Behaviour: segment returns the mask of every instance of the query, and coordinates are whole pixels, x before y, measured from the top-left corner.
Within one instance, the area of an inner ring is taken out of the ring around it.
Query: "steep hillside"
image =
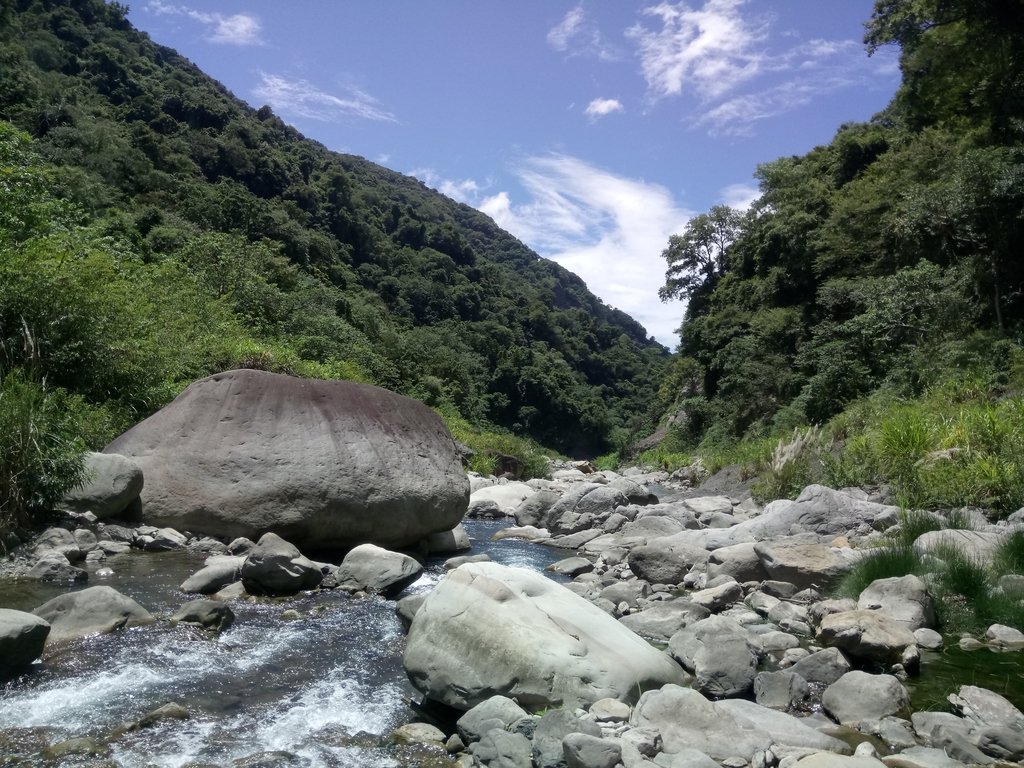
[[[841,125],[832,142],[799,157],[780,158],[759,167],[761,195],[746,213],[719,207],[694,218],[663,252],[669,266],[661,297],[687,299],[679,355],[664,388],[672,431],[662,450],[684,453],[693,449],[760,456],[757,469],[770,478],[763,495],[792,494],[811,479],[835,485],[888,483],[898,501],[909,506],[984,505],[1009,514],[1024,503],[1024,359],[1024,29],[1024,4],[1002,0],[878,0],[866,34],[867,53],[884,44],[901,47],[902,84],[890,106],[868,123]]]
[[[9,292],[0,310],[0,329],[9,368],[31,363],[50,383],[137,415],[160,405],[186,379],[231,364],[359,378],[410,394],[473,423],[496,425],[567,452],[584,455],[601,452],[644,424],[668,356],[634,320],[599,301],[575,275],[539,257],[481,213],[434,193],[419,182],[353,156],[337,154],[303,137],[265,107],[253,110],[170,49],[155,44],[126,21],[123,7],[98,1],[6,0],[0,6],[0,116],[34,139],[27,151],[50,199],[67,202],[76,226],[87,228],[116,273],[150,281],[154,289],[172,273],[178,282],[194,282],[200,303],[210,297],[240,325],[236,349],[199,349],[142,392],[136,379],[86,385],[75,365],[55,354],[52,325],[25,287],[19,298]],[[26,331],[50,354],[22,355]]]

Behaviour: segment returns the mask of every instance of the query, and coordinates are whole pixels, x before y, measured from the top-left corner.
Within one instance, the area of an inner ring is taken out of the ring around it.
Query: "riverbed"
[[[408,763],[385,742],[392,729],[414,718],[410,702],[419,699],[401,667],[404,636],[392,601],[373,596],[357,599],[337,590],[282,599],[233,602],[237,622],[219,637],[164,622],[90,638],[73,644],[0,690],[0,754],[30,756],[40,744],[90,737],[104,743],[114,729],[172,701],[185,706],[191,717],[127,733],[112,741],[109,757],[121,765],[175,768],[190,765],[233,765],[268,759],[268,764],[315,768],[341,766],[401,766]],[[133,552],[104,562],[115,574],[105,579],[93,577],[91,584],[107,584],[134,598],[154,614],[165,616],[194,596],[181,593],[176,587],[202,565],[202,555]],[[485,553],[506,564],[539,570],[566,555],[563,551],[515,540],[490,541],[491,535],[509,522],[466,520],[474,554]],[[30,610],[65,589],[21,583],[0,592],[0,606]],[[429,590],[441,578],[443,557],[429,561],[423,576],[406,593]],[[96,765],[95,758],[61,760],[60,765]],[[299,613],[298,619],[282,619],[285,610]]]

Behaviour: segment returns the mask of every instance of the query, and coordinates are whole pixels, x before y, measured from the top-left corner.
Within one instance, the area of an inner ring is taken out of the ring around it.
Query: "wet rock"
[[[0,608],[0,683],[27,669],[34,660],[40,657],[50,631],[50,625],[43,619],[33,614],[11,609]]]
[[[492,563],[466,564],[447,574],[429,595],[411,623],[404,660],[410,679],[427,697],[464,710],[497,693],[514,698],[523,706],[538,707],[588,703],[606,697],[629,699],[642,689],[684,679],[682,671],[673,661],[587,601],[540,574]]]
[[[251,594],[267,594],[271,595],[292,594],[302,590],[315,588],[321,581],[323,577],[319,567],[309,559],[301,555],[297,547],[273,533],[267,533],[262,536],[257,544],[246,557],[241,567],[240,574],[245,590]]]
[[[990,690],[974,686],[965,685],[960,688],[958,693],[949,695],[948,699],[954,711],[978,728],[993,727],[1009,727],[1024,732],[1024,715],[1004,697]]]
[[[51,624],[51,630],[47,641],[47,645],[75,639],[93,634],[108,633],[125,626],[134,626],[151,623],[154,619],[150,613],[135,601],[108,586],[94,586],[79,591],[61,595],[46,602],[31,612]]]
[[[551,564],[545,570],[571,577],[584,573],[588,573],[594,571],[594,563],[587,558],[581,557],[569,557]]]
[[[337,570],[336,577],[342,588],[370,590],[392,598],[419,577],[423,569],[422,565],[412,557],[404,554],[387,550],[372,544],[362,544],[348,552]]]
[[[45,556],[53,552],[59,553],[67,558],[70,563],[79,562],[84,559],[84,554],[81,550],[72,532],[64,528],[52,527],[47,529],[36,538],[34,546],[34,551],[37,557]]]
[[[829,685],[834,683],[851,670],[851,664],[844,654],[837,648],[828,648],[810,654],[797,661],[789,668],[791,672],[799,675],[810,683],[820,683]]]
[[[203,628],[219,632],[227,630],[233,623],[235,619],[234,613],[228,605],[220,601],[204,599],[198,599],[184,604],[173,614],[170,620],[173,623],[182,623],[196,625]]]
[[[1009,626],[998,624],[993,624],[987,629],[984,637],[985,641],[994,646],[1011,649],[1024,648],[1024,632]]]
[[[179,589],[186,593],[212,594],[239,580],[245,557],[239,556],[224,555],[208,557],[204,566],[180,585]]]
[[[463,525],[460,523],[450,530],[431,534],[426,539],[428,553],[433,554],[448,554],[470,550],[471,545],[468,534]]]
[[[33,564],[26,574],[26,578],[33,580],[63,584],[76,584],[88,581],[88,572],[72,565],[64,555],[59,552],[50,550],[44,553],[42,557]]]
[[[183,534],[173,528],[163,527],[148,535],[141,535],[136,538],[135,545],[146,551],[170,551],[186,547],[188,540]]]
[[[300,547],[345,548],[368,541],[394,547],[413,545],[433,532],[448,530],[461,521],[467,507],[469,486],[455,443],[440,417],[420,402],[372,386],[346,381],[323,381],[252,370],[232,370],[195,381],[170,404],[116,439],[103,452],[126,455],[141,466],[146,479],[141,494],[142,519],[153,525],[223,537],[254,536],[269,529]]]
[[[402,624],[404,630],[407,632],[416,613],[422,605],[428,595],[424,594],[414,594],[403,597],[396,602],[395,610]]]

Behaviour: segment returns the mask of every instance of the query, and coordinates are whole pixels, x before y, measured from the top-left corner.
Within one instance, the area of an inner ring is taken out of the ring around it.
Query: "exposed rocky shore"
[[[73,588],[28,612],[0,609],[0,675],[6,680],[30,670],[33,661],[92,635],[163,620],[193,625],[212,636],[232,626],[232,603],[321,590],[398,599],[395,608],[407,628],[404,663],[409,679],[423,695],[422,718],[395,731],[394,742],[417,745],[404,764],[539,768],[825,767],[954,768],[963,765],[1017,765],[1024,760],[1024,715],[1002,693],[965,683],[948,692],[946,711],[914,711],[908,689],[919,672],[922,651],[950,643],[1022,654],[1024,639],[1019,627],[992,626],[979,638],[942,637],[927,577],[877,579],[852,600],[831,598],[828,588],[868,552],[893,542],[903,523],[900,509],[862,490],[808,486],[798,498],[759,506],[739,487],[641,471],[597,473],[586,463],[554,465],[549,479],[525,482],[452,473],[455,446],[425,413],[418,428],[386,426],[388,409],[376,408],[373,425],[340,418],[341,437],[289,442],[288,472],[299,465],[333,466],[335,440],[403,462],[421,480],[403,485],[410,498],[390,512],[381,499],[395,497],[395,469],[357,481],[367,505],[356,510],[357,493],[342,482],[336,504],[322,482],[308,492],[268,500],[239,451],[272,427],[243,413],[266,410],[279,382],[245,374],[207,382],[183,399],[207,415],[209,457],[189,459],[192,470],[157,458],[160,441],[148,436],[141,451],[148,459],[107,453],[90,456],[94,481],[71,496],[52,526],[21,545],[2,565],[3,577],[48,582]],[[130,550],[202,552],[206,563],[179,586],[190,597],[171,615],[156,615],[103,582],[109,561]],[[470,554],[467,534],[447,512],[414,533],[416,511],[458,505],[471,517],[515,518],[500,534],[565,551],[551,569],[567,582]],[[196,530],[164,524],[177,487],[193,476],[198,487],[216,478],[219,498],[245,508],[252,537],[238,536],[224,509],[202,530],[206,518],[194,510],[181,519],[200,523]],[[1024,519],[1024,509],[996,525],[974,511],[972,530],[932,530],[912,543],[923,557],[937,557],[950,542],[982,560]],[[360,529],[388,531],[333,558],[322,554],[340,539],[314,533],[341,514],[361,516]],[[429,554],[450,554],[446,574],[430,592],[401,597]],[[153,423],[178,450],[188,419],[158,414]],[[243,494],[248,483],[281,523],[257,524]],[[308,395],[323,408],[320,390],[297,394],[286,381],[288,407],[275,409],[287,419],[306,410],[295,398]],[[1007,574],[1004,589],[1014,589],[1023,575]],[[428,442],[443,456],[421,456]],[[293,542],[286,532],[306,531]]]

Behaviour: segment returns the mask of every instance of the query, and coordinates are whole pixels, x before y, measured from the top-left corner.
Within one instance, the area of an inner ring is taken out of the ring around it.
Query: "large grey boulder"
[[[114,517],[122,514],[138,499],[144,483],[143,470],[137,462],[125,456],[114,453],[102,453],[88,452],[85,457],[86,482],[65,494],[59,505],[62,509],[82,513],[90,511],[99,519]]]
[[[936,626],[936,617],[934,603],[925,583],[919,577],[912,575],[874,580],[859,596],[857,605],[859,609],[877,611],[903,624],[912,631],[922,628],[932,628]]]
[[[951,548],[958,550],[964,555],[980,563],[988,563],[1000,545],[1006,534],[998,531],[982,531],[951,529],[943,529],[924,533],[915,540],[912,548],[920,555],[934,555],[941,558],[944,549]]]
[[[580,483],[572,488],[544,514],[542,521],[543,526],[555,534],[571,534],[597,525],[606,519],[619,507],[627,506],[629,501],[625,493],[613,487],[595,483]]]
[[[0,608],[0,682],[5,681],[27,667],[42,654],[51,626],[43,619],[30,613],[9,609]]]
[[[999,727],[1008,727],[1024,732],[1024,714],[1003,696],[988,689],[970,685],[962,685],[957,693],[948,695],[948,699],[954,711],[959,714],[976,728]]]
[[[696,749],[718,761],[738,756],[750,762],[755,752],[766,750],[774,741],[770,734],[744,717],[737,717],[706,698],[696,690],[673,685],[667,685],[656,691],[650,691],[642,695],[632,713],[630,723],[635,726],[651,728],[662,734],[664,752],[673,753],[688,749]]]
[[[805,534],[756,543],[754,549],[769,578],[794,584],[798,589],[814,587],[820,590],[826,589],[851,568],[855,559],[854,550],[834,548],[816,541],[810,541]]]
[[[296,546],[273,533],[268,533],[263,535],[246,557],[240,569],[240,577],[246,591],[251,594],[283,595],[291,594],[318,586],[322,580],[323,575],[318,565],[301,554]]]
[[[136,601],[107,586],[94,586],[82,590],[61,595],[50,600],[31,612],[50,624],[51,629],[47,641],[48,645],[91,635],[108,633],[125,626],[134,626],[151,623],[155,618]]]
[[[916,641],[913,634],[903,623],[875,611],[857,610],[831,614],[823,619],[817,630],[817,640],[823,644],[841,649],[853,657],[867,661],[883,663],[897,663],[903,661],[905,652],[912,647],[916,650]]]
[[[777,500],[767,505],[760,516],[736,527],[748,530],[758,541],[807,532],[829,537],[843,534],[864,524],[873,525],[877,519],[887,519],[900,512],[898,507],[880,504],[856,498],[855,496],[820,485],[810,485],[803,490],[795,501]]]
[[[822,696],[822,703],[824,710],[840,724],[855,727],[868,723],[875,723],[888,716],[896,715],[901,716],[908,712],[910,703],[908,692],[895,676],[883,674],[871,674],[863,671],[853,670],[845,674],[825,690]]]
[[[432,533],[450,529],[463,519],[470,489],[455,443],[439,416],[421,403],[376,387],[344,381],[320,381],[250,370],[234,370],[196,381],[167,406],[113,441],[103,452],[126,455],[141,466],[146,480],[140,497],[143,520],[154,525],[226,537],[256,537],[270,530],[305,548],[347,548],[365,541],[395,547],[410,545]]]
[[[842,754],[848,754],[853,751],[847,743],[819,731],[795,716],[768,708],[744,699],[730,699],[717,702],[718,709],[730,714],[738,719],[745,719],[764,731],[770,733],[776,745],[822,750]]]
[[[670,638],[669,651],[686,669],[695,675],[695,688],[710,698],[724,698],[744,695],[752,689],[757,666],[757,657],[751,650],[748,640],[748,632],[736,621],[728,617],[715,615],[704,619],[682,629]]]
[[[496,694],[507,696],[530,708],[585,704],[607,697],[632,700],[643,690],[685,680],[681,667],[585,599],[538,573],[488,562],[465,564],[447,574],[424,602],[411,623],[403,662],[412,683],[429,698],[464,710]]]
[[[580,733],[574,733],[566,736],[563,742],[563,746],[566,768],[614,768],[621,764],[622,748],[618,742],[612,740]]]
[[[707,562],[710,553],[698,542],[694,542],[688,530],[673,535],[656,538],[631,550],[628,560],[630,567],[634,574],[650,582],[676,585],[681,583],[694,564]]]
[[[471,745],[470,751],[477,762],[472,764],[487,766],[491,768],[531,768],[531,745],[530,740],[520,733],[508,732],[496,728],[490,730],[478,741]]]
[[[418,578],[423,570],[422,565],[409,555],[388,550],[372,544],[363,544],[349,551],[336,571],[336,577],[340,586],[377,592],[389,597],[396,595],[403,589]]]

